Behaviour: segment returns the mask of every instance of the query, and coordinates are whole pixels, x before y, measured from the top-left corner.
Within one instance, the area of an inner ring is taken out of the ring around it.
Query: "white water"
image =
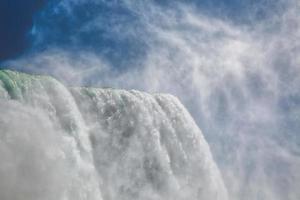
[[[197,125],[178,99],[170,95],[160,94],[151,95],[143,92],[112,89],[78,88],[67,88],[51,77],[35,76],[9,71],[0,71],[0,156],[1,160],[0,169],[0,200],[102,200],[133,200],[137,199],[146,200],[227,200],[227,193],[223,181],[210,153],[209,147]]]

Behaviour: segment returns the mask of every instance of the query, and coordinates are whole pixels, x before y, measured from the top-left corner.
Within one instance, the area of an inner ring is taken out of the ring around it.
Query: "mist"
[[[67,47],[53,43],[43,50],[32,51],[17,59],[11,60],[4,64],[13,68],[34,73],[52,75],[67,85],[76,86],[91,86],[136,89],[152,93],[158,92],[169,93],[178,97],[187,108],[204,134],[220,171],[229,194],[229,199],[267,199],[278,200],[283,199],[294,200],[299,199],[300,178],[299,174],[300,162],[300,140],[299,135],[300,73],[299,44],[300,28],[299,1],[276,2],[277,8],[272,12],[265,8],[268,15],[260,20],[249,12],[246,22],[237,22],[225,17],[221,19],[220,15],[209,16],[198,11],[195,4],[177,2],[171,5],[162,5],[154,1],[140,2],[125,0],[117,5],[134,16],[127,18],[121,15],[107,19],[101,14],[96,12],[77,27],[76,33],[70,33]],[[108,38],[118,38],[119,45],[123,45],[119,53],[112,47],[101,46],[97,52],[91,48],[73,48],[82,43],[81,36],[94,31]],[[61,1],[55,8],[55,12],[45,11],[40,20],[44,23],[50,13],[54,13],[58,16],[66,17],[71,20],[76,19],[76,8],[85,4],[84,1]],[[34,30],[36,37],[35,45],[39,47],[48,38],[49,30],[40,23],[36,23]],[[115,3],[91,1],[92,5],[104,4],[113,7]],[[53,41],[60,36],[58,31],[54,31]],[[126,55],[120,57],[118,53]],[[111,50],[117,53],[112,55]]]

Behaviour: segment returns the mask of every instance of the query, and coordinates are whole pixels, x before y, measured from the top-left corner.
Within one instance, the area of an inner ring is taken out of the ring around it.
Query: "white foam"
[[[161,200],[165,199],[190,200],[198,199],[213,200],[227,200],[227,193],[220,174],[214,162],[208,146],[201,132],[190,115],[176,97],[170,95],[160,94],[152,95],[136,91],[128,91],[112,89],[78,88],[68,89],[53,79],[47,77],[31,76],[14,72],[6,71],[1,74],[0,78],[3,82],[0,86],[0,157],[2,158],[0,168],[0,200],[20,199],[24,200],[31,199],[46,200],[50,199],[63,200],[85,199],[90,200],[129,200],[138,199]]]

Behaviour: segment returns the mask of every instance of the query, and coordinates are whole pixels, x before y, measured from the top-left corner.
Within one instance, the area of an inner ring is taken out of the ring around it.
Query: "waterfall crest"
[[[227,200],[227,193],[223,181],[210,152],[209,147],[201,132],[188,112],[175,96],[164,94],[150,94],[133,90],[129,91],[114,89],[86,88],[82,87],[74,88],[65,86],[51,77],[31,75],[2,69],[0,73],[0,155],[2,159],[0,167],[0,200],[36,200],[84,200],[131,200],[135,199],[152,200],[193,200],[197,199],[210,200]]]

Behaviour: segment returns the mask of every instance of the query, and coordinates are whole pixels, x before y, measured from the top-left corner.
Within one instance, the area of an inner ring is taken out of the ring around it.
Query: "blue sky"
[[[0,61],[2,61],[19,56],[29,51],[42,50],[52,45],[70,48],[88,48],[94,51],[102,51],[113,62],[117,65],[123,64],[117,60],[130,57],[130,54],[141,54],[146,53],[139,50],[145,47],[142,41],[137,41],[130,37],[121,39],[114,36],[108,37],[111,31],[104,28],[100,30],[92,30],[83,34],[77,32],[78,27],[82,26],[97,15],[103,17],[103,23],[108,24],[115,23],[116,27],[120,23],[137,23],[136,29],[141,28],[138,17],[124,6],[122,1],[100,1],[96,4],[95,1],[89,1],[72,6],[72,16],[64,11],[59,9],[63,1],[53,0],[28,0],[24,1],[16,0],[2,0],[0,3],[1,23],[0,21],[1,28],[0,37],[2,42],[0,52]],[[194,6],[198,12],[208,16],[216,16],[222,18],[227,18],[234,23],[253,23],[253,20],[262,20],[278,10],[282,5],[275,1],[265,1],[249,0],[245,1],[231,0],[205,0],[199,1],[195,0],[179,1],[157,0],[152,3],[162,7],[171,8],[180,3],[188,4]],[[78,37],[76,45],[72,40],[72,36]],[[126,51],[123,50],[126,45]],[[114,19],[113,23],[111,19]]]
[[[0,3],[0,23],[1,27],[0,36],[1,40],[0,55],[0,60],[2,60],[13,57],[26,49],[30,47],[30,43],[27,37],[28,33],[33,25],[33,17],[36,12],[41,9],[44,3],[42,0],[29,0],[25,1],[11,0],[2,0]]]
[[[300,148],[299,126],[300,122],[300,6],[298,0],[247,0],[243,1],[233,0],[204,0],[200,1],[186,0],[144,0],[140,1],[128,0],[93,0],[27,1],[0,0],[1,29],[0,62],[1,67],[35,73],[52,75],[68,85],[79,85],[136,89],[149,92],[161,92],[170,93],[178,97],[191,113],[208,142],[214,157],[221,171],[230,194],[238,200],[247,199],[297,200],[300,198],[299,188]]]

